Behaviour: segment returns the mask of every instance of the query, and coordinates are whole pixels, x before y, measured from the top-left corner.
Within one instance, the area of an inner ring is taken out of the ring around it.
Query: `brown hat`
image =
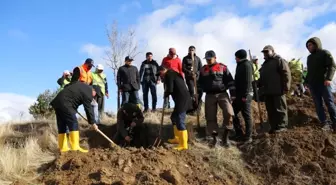
[[[261,52],[265,52],[270,50],[273,51],[274,51],[274,50],[273,46],[269,45],[266,45]]]

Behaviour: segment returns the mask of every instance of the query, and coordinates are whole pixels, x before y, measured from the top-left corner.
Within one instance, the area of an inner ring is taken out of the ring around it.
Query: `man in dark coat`
[[[236,52],[235,55],[237,64],[235,76],[236,98],[233,102],[233,108],[235,116],[233,120],[235,130],[236,134],[236,139],[245,142],[252,142],[252,125],[251,108],[251,104],[253,97],[252,79],[253,73],[253,67],[251,62],[247,58],[247,52],[242,49]],[[241,111],[245,122],[245,136],[243,133],[241,124],[238,115]]]
[[[144,108],[144,112],[147,112],[149,109],[148,100],[148,96],[149,90],[150,90],[152,98],[152,111],[155,112],[156,110],[157,98],[157,94],[156,85],[160,83],[160,77],[156,76],[158,69],[159,65],[158,64],[155,60],[152,59],[153,55],[151,52],[147,52],[146,55],[146,60],[142,62],[140,69],[140,79],[142,87],[143,93]]]
[[[137,104],[140,108],[140,102],[139,98],[138,91],[140,88],[140,80],[139,73],[137,67],[136,67],[132,65],[133,59],[128,56],[125,59],[125,65],[121,66],[118,70],[117,77],[117,83],[119,91],[122,93],[122,104],[130,102]]]
[[[115,137],[115,142],[121,146],[130,145],[128,146],[142,147],[140,146],[148,147],[145,145],[149,144],[146,141],[147,133],[146,135],[147,129],[144,129],[144,124],[143,126],[144,118],[143,114],[140,108],[134,104],[128,103],[126,103],[122,105],[122,107],[118,110],[117,117],[117,133]]]
[[[307,70],[308,68],[306,79],[305,81],[309,88],[313,98],[315,104],[316,110],[319,120],[323,126],[323,130],[330,130],[330,123],[327,121],[323,105],[323,99],[328,109],[332,125],[333,130],[336,131],[336,109],[334,101],[334,97],[332,93],[332,89],[331,84],[334,77],[335,72],[336,68],[335,62],[330,52],[322,48],[322,44],[320,38],[314,37],[307,41],[306,46],[310,53],[307,59]]]
[[[290,89],[291,79],[291,73],[287,61],[280,56],[275,53],[273,47],[267,44],[262,51],[264,55],[265,61],[262,65],[260,72],[260,84],[263,92],[265,96],[265,102],[268,116],[268,120],[271,127],[270,133],[272,134],[277,132],[281,132],[287,130],[288,122],[288,117],[287,106],[286,95]]]
[[[199,84],[197,88],[197,93],[198,97],[195,96],[195,88],[194,79],[195,77],[197,82],[199,78],[199,73],[202,66],[202,62],[200,58],[195,54],[196,49],[194,46],[190,46],[188,50],[188,55],[183,58],[182,63],[182,68],[183,72],[185,75],[186,84],[187,84],[190,95],[193,101],[193,107],[192,112],[200,109],[200,104],[202,96],[203,93],[201,87],[200,89]],[[194,59],[194,69],[193,66],[193,60],[191,59]],[[196,105],[196,99],[197,98],[198,102]]]
[[[93,129],[97,130],[99,128],[95,123],[93,110],[91,106],[95,92],[92,87],[84,83],[78,81],[76,82],[72,82],[66,86],[63,90],[58,93],[56,97],[52,100],[50,104],[55,110],[57,123],[58,133],[58,142],[59,148],[61,152],[65,152],[69,151],[66,133],[68,126],[69,132],[70,149],[76,151],[84,152],[88,152],[88,150],[82,149],[79,145],[79,130],[78,123],[76,115],[78,107],[81,105],[83,105],[89,124],[92,125]]]
[[[174,128],[174,139],[171,139],[167,142],[174,143],[179,143],[178,147],[174,148],[179,151],[188,149],[188,135],[185,123],[186,111],[191,108],[191,100],[190,95],[186,86],[183,78],[181,74],[171,69],[168,69],[163,66],[159,66],[160,76],[164,76],[164,88],[165,86],[164,98],[167,98],[170,94],[175,104],[174,109],[171,116],[171,120],[173,124]]]

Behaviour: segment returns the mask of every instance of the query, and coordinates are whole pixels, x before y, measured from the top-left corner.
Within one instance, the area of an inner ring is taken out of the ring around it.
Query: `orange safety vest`
[[[82,66],[78,66],[78,67],[80,70],[80,74],[79,81],[83,82],[89,85],[92,83],[92,79],[93,80],[91,71],[88,71],[86,72],[83,66],[82,64]]]

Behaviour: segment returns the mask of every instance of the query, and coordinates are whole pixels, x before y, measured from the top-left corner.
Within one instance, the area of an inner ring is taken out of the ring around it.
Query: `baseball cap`
[[[104,70],[104,66],[102,64],[98,64],[96,68],[99,70]]]
[[[125,61],[133,61],[133,59],[131,57],[127,56],[126,58],[125,56]]]
[[[204,59],[210,59],[214,57],[216,57],[216,55],[214,51],[212,50],[210,50],[206,52],[205,55]]]
[[[89,58],[88,57],[85,61],[85,65],[86,64],[90,65],[94,67],[94,63],[93,59]]]
[[[252,60],[258,60],[258,57],[254,55],[252,58]]]
[[[274,50],[273,46],[270,45],[266,45],[261,52],[270,51],[268,50],[274,51]]]

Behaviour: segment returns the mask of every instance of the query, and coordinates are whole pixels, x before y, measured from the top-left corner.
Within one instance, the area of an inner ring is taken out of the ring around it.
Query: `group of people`
[[[222,136],[222,146],[230,147],[230,140],[242,142],[252,142],[252,127],[251,106],[252,100],[261,100],[265,102],[269,123],[271,127],[270,134],[286,131],[288,124],[287,104],[286,95],[290,92],[293,76],[290,67],[296,59],[288,62],[275,52],[275,50],[270,44],[261,49],[264,57],[264,63],[259,68],[258,58],[254,56],[249,61],[247,51],[243,49],[238,50],[234,55],[237,63],[235,76],[232,76],[227,66],[218,60],[215,51],[209,50],[205,54],[206,65],[202,65],[201,59],[196,54],[195,46],[190,46],[188,55],[181,60],[177,54],[175,48],[170,48],[168,54],[162,61],[161,66],[154,60],[151,52],[146,53],[146,60],[141,64],[140,71],[132,64],[133,58],[125,57],[125,65],[119,68],[117,78],[118,89],[122,94],[122,107],[118,110],[117,121],[118,127],[117,140],[128,143],[134,141],[136,137],[144,137],[141,131],[144,115],[138,106],[140,102],[138,92],[141,84],[144,95],[144,112],[149,111],[148,98],[149,89],[152,95],[152,110],[155,111],[157,102],[156,87],[159,82],[164,82],[164,106],[169,107],[169,96],[173,99],[175,105],[171,117],[174,133],[174,138],[168,140],[169,143],[176,144],[179,151],[188,149],[188,135],[185,122],[187,112],[191,110],[199,110],[202,94],[205,94],[205,116],[208,136],[211,136],[210,147],[219,145],[219,127],[217,118],[218,106],[222,109],[224,132]],[[319,38],[313,37],[306,42],[306,47],[310,53],[308,57],[306,70],[300,65],[302,73],[301,81],[296,82],[298,87],[305,86],[310,92],[314,101],[318,117],[324,130],[336,129],[336,109],[331,88],[331,82],[334,76],[336,66],[332,56],[328,50],[323,49]],[[87,83],[88,76],[82,78],[82,73],[88,74],[90,69],[86,67],[87,60],[83,66],[75,68],[70,82],[57,96],[52,103],[56,111],[57,118],[64,121],[70,130],[74,130],[70,124],[76,123],[74,115],[79,102],[83,103],[90,124],[94,124],[92,128],[97,129],[92,111],[90,107],[95,90],[91,90],[78,81]],[[322,101],[327,105],[331,121],[327,120]],[[241,112],[245,123],[244,130],[237,115]],[[67,94],[82,95],[82,98],[67,98]],[[60,117],[61,111],[69,116],[67,121],[65,117]],[[65,127],[59,126],[59,130],[62,135]],[[62,108],[70,110],[66,114]],[[235,133],[231,138],[229,133]],[[304,90],[299,95],[301,96]]]

